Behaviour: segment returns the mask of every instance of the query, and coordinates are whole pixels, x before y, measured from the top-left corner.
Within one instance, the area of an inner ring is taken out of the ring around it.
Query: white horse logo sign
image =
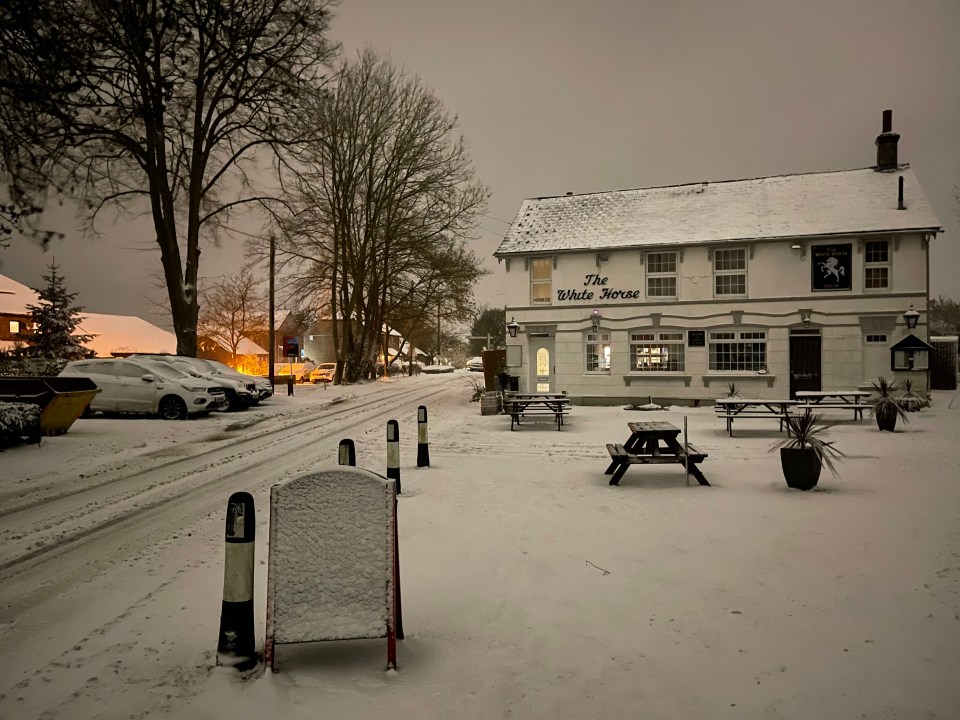
[[[851,282],[852,244],[840,244],[838,245],[821,245],[812,247],[812,290],[850,290],[852,286]]]

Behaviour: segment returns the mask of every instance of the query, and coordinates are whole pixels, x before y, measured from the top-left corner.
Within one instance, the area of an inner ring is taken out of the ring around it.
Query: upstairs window
[[[610,358],[611,354],[610,337],[610,332],[593,332],[586,335],[585,349],[586,353],[586,362],[585,367],[587,372],[596,373],[609,373],[610,369]]]
[[[709,370],[733,372],[766,370],[766,353],[767,347],[765,331],[718,331],[709,333]]]
[[[631,334],[630,344],[631,370],[638,372],[657,372],[684,371],[684,337],[682,332],[640,332]]]
[[[530,262],[531,304],[547,304],[551,303],[552,295],[552,258],[533,258]]]
[[[11,334],[18,334],[20,331],[20,322],[15,320],[11,320],[9,324],[9,330]]]
[[[746,296],[746,250],[742,248],[719,248],[713,250],[713,262],[715,297]]]
[[[890,264],[889,241],[869,241],[865,243],[864,252],[864,290],[881,290],[890,288]]]
[[[677,298],[677,252],[648,252],[645,259],[646,273],[646,292],[648,298]]]

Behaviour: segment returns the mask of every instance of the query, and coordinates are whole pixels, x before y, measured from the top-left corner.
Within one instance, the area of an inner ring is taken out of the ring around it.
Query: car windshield
[[[318,365],[318,369],[325,370],[335,369],[336,367],[336,363],[321,363]]]
[[[143,362],[143,367],[150,372],[165,379],[172,380],[178,380],[192,377],[191,375],[174,366],[159,362],[154,363],[150,362]]]

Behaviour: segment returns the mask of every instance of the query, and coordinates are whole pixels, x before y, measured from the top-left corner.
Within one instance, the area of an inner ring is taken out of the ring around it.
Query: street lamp
[[[908,329],[916,329],[920,317],[920,313],[914,309],[913,303],[911,304],[908,311],[903,314]]]
[[[517,337],[519,329],[519,325],[513,317],[510,323],[507,324],[507,329],[510,337],[515,338]]]

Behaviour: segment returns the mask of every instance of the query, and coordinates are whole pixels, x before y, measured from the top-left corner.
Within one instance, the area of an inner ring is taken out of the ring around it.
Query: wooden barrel
[[[490,415],[499,414],[501,407],[501,396],[499,392],[484,392],[481,397],[480,402],[481,415]]]

